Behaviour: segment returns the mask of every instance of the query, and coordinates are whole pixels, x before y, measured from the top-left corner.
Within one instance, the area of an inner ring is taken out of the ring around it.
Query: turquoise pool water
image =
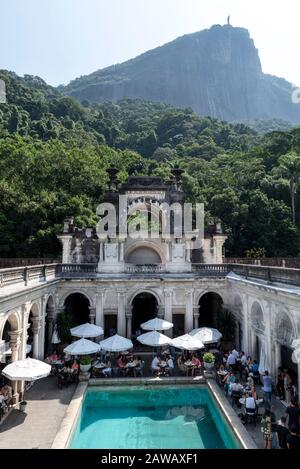
[[[189,449],[214,448],[218,449],[233,448],[240,448],[239,443],[214,399],[209,389],[204,386],[190,387],[186,386],[138,386],[140,387],[94,388],[88,389],[83,403],[82,412],[77,424],[69,448],[154,449]]]

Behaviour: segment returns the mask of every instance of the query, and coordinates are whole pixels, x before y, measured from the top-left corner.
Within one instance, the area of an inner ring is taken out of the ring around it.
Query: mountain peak
[[[128,61],[99,70],[89,75],[78,78],[65,87],[59,88],[65,93],[73,96],[80,100],[86,99],[92,102],[115,101],[124,98],[142,98],[150,101],[167,103],[179,107],[190,107],[201,116],[208,115],[226,120],[278,118],[300,123],[300,106],[292,103],[291,97],[293,89],[292,85],[283,80],[281,86],[277,78],[263,74],[258,52],[248,30],[228,24],[222,25],[216,24],[207,29],[182,36],[168,43],[144,53]]]

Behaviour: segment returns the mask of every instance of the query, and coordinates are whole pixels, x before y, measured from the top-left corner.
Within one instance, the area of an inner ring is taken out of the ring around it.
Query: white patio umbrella
[[[98,337],[102,335],[103,335],[104,331],[103,331],[102,327],[90,323],[86,323],[81,325],[80,325],[70,329],[71,335],[76,337],[87,338],[87,337],[92,338]]]
[[[114,335],[100,342],[99,344],[102,350],[109,352],[120,352],[128,350],[134,347],[132,341],[117,334]]]
[[[172,340],[171,338],[154,330],[150,332],[142,334],[141,335],[137,337],[137,340],[144,345],[152,346],[155,347],[159,347],[170,344]]]
[[[171,345],[182,350],[194,351],[197,350],[204,348],[204,344],[198,339],[189,335],[190,334],[187,334],[180,336],[172,340]]]
[[[51,371],[51,365],[45,363],[39,360],[29,358],[25,358],[27,359],[17,361],[12,363],[8,365],[2,370],[2,374],[7,378],[12,381],[34,381],[49,375]]]
[[[82,338],[67,346],[64,350],[64,352],[69,354],[72,355],[87,355],[96,353],[100,351],[100,345],[96,343],[91,341],[84,338]]]
[[[214,343],[219,341],[222,337],[222,336],[221,332],[214,328],[208,327],[203,327],[195,329],[194,329],[188,334],[200,340],[205,344]]]
[[[172,328],[173,327],[173,323],[166,321],[160,318],[156,318],[149,320],[141,325],[141,328],[145,330],[151,330],[149,331],[156,330],[168,330]]]

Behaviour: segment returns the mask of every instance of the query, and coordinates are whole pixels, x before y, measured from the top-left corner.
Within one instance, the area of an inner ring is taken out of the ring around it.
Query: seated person
[[[134,374],[134,370],[135,366],[134,356],[132,355],[130,356],[129,356],[128,360],[125,366],[125,375]]]
[[[254,386],[254,382],[252,377],[250,375],[247,379],[246,386],[245,386],[247,391],[249,391],[251,388],[251,386]]]
[[[170,356],[172,355],[167,355],[166,358],[167,365],[167,369],[166,370],[168,374],[173,374],[174,366],[174,362],[172,357]]]
[[[57,351],[53,351],[54,352],[50,355],[49,359],[51,364],[52,363],[57,361],[59,357],[57,353],[55,352]]]
[[[245,405],[246,413],[253,414],[255,413],[256,407],[256,403],[254,398],[248,394],[246,396]]]
[[[231,371],[224,377],[223,381],[224,385],[224,389],[227,395],[228,391],[229,393],[229,388],[231,384],[235,382],[236,380],[234,373]]]
[[[250,369],[251,374],[252,372],[252,377],[254,378],[258,378],[260,377],[259,370],[259,365],[256,360],[254,360],[252,365]]]
[[[125,365],[126,367],[126,361],[124,356],[122,355],[120,355],[117,359],[117,367],[120,372],[124,375],[125,375],[126,371]]]
[[[111,377],[112,372],[111,363],[109,359],[106,363],[106,367],[103,369],[102,370],[102,374],[106,377]]]
[[[231,393],[233,392],[238,393],[240,393],[242,395],[244,389],[243,386],[237,378],[236,382],[235,382],[230,385]]]
[[[154,374],[158,374],[160,370],[160,368],[159,363],[160,363],[159,359],[157,355],[156,354],[151,363],[151,369]]]
[[[178,357],[177,362],[178,367],[182,373],[186,374],[187,368],[184,364],[184,360],[185,361],[183,356],[182,355]]]
[[[194,375],[196,370],[199,369],[197,370],[201,369],[201,362],[199,358],[195,354],[192,356],[192,360],[191,360],[194,366],[192,370],[192,375]]]
[[[77,361],[78,360],[73,360],[72,365],[71,363],[71,368],[73,375],[77,375],[79,372],[79,365]]]
[[[253,397],[256,401],[258,397],[257,396],[256,388],[255,388],[254,384],[251,384],[249,390],[249,396]]]
[[[6,384],[1,389],[1,395],[3,396],[3,400],[5,404],[7,407],[12,404],[12,387]]]
[[[137,376],[137,374],[142,374],[143,368],[143,364],[142,360],[140,356],[135,356],[134,359],[135,367],[133,368],[134,374],[134,376]]]

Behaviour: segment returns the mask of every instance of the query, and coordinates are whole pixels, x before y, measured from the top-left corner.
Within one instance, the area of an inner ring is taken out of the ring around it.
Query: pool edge
[[[242,447],[241,449],[257,449],[257,446],[251,436],[247,431],[234,410],[226,399],[224,401],[224,396],[216,382],[211,379],[207,379],[207,385],[210,391],[213,395],[227,422],[235,436],[238,440]]]
[[[227,422],[238,441],[242,449],[257,449],[257,446],[241,422],[234,410],[227,401],[216,383],[211,379],[207,379],[196,382],[190,380],[180,381],[180,384],[191,385],[206,385],[213,396],[218,406],[221,410]],[[70,449],[69,444],[73,434],[81,410],[84,397],[88,387],[93,387],[100,384],[95,382],[91,383],[85,381],[79,383],[76,388],[73,396],[64,416],[60,427],[51,446],[51,449]],[[143,378],[143,383],[139,383],[134,380],[126,383],[123,380],[123,385],[127,386],[131,384],[140,385],[138,384],[165,385],[172,384],[166,380],[151,380]],[[101,382],[104,388],[113,383],[105,383]]]
[[[83,381],[78,384],[75,390],[71,400],[68,406],[65,414],[63,418],[58,432],[51,446],[51,449],[67,449],[71,438],[81,410],[84,396],[88,387],[88,381]]]

